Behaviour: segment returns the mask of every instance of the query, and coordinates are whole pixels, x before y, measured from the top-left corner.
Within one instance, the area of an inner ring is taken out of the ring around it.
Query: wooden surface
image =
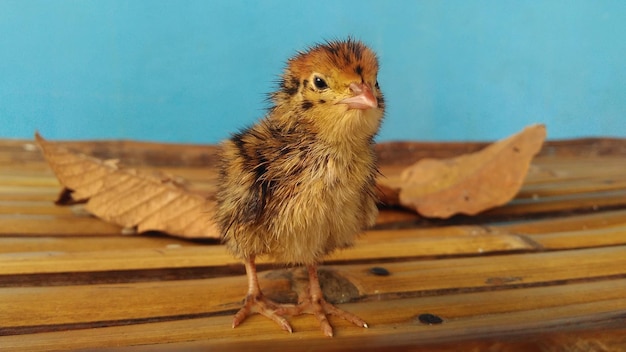
[[[243,267],[217,243],[186,241],[157,234],[124,235],[122,229],[87,215],[78,207],[57,207],[52,203],[61,189],[32,141],[0,141],[0,350],[56,350],[100,348],[118,350],[306,350],[519,351],[626,351],[626,139],[590,139],[547,143],[534,162],[522,190],[510,204],[473,217],[456,217],[446,221],[422,219],[410,212],[383,208],[376,227],[361,237],[355,247],[331,255],[319,271],[326,297],[365,319],[371,327],[363,330],[331,317],[337,337],[324,338],[312,316],[292,317],[295,332],[288,335],[267,319],[255,315],[235,329],[230,328],[232,316],[241,303],[247,286]],[[102,158],[120,158],[124,164],[135,167],[153,167],[188,179],[193,189],[208,194],[213,190],[215,147],[117,141],[113,142],[72,142],[73,147]],[[386,143],[378,146],[383,174],[392,175],[425,156],[448,157],[483,148],[483,143],[406,143]],[[305,282],[305,272],[261,261],[261,286],[267,294],[278,301],[293,302]],[[443,319],[441,324],[428,324],[425,313]]]

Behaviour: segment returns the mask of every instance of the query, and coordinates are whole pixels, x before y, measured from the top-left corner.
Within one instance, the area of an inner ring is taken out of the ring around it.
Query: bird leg
[[[252,256],[244,261],[248,280],[248,290],[243,307],[234,315],[232,327],[235,328],[240,324],[249,316],[255,313],[260,314],[274,321],[283,329],[291,333],[292,331],[292,327],[286,319],[276,312],[280,309],[280,305],[265,297],[261,291],[258,280],[255,262],[255,257]]]
[[[327,315],[333,315],[338,316],[358,326],[367,328],[368,326],[365,321],[353,314],[340,309],[329,303],[324,299],[320,284],[316,265],[307,265],[309,277],[309,291],[300,301],[296,307],[280,307],[279,312],[292,315],[307,314],[312,314],[318,319],[322,331],[326,336],[333,337],[333,330],[328,320]]]

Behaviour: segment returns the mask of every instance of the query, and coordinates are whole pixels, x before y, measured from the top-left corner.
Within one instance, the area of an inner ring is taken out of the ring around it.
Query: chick
[[[237,326],[253,313],[259,313],[278,323],[283,329],[292,332],[292,328],[283,315],[312,314],[319,320],[323,333],[328,336],[334,335],[326,315],[339,316],[361,327],[368,327],[363,320],[326,302],[320,289],[317,267],[323,257],[336,249],[350,246],[356,236],[374,224],[377,213],[375,189],[376,164],[373,141],[383,118],[384,100],[377,81],[378,61],[375,53],[359,41],[350,38],[343,41],[331,41],[314,46],[290,59],[280,81],[279,89],[270,95],[272,104],[266,116],[253,126],[237,133],[223,143],[216,214],[226,247],[245,263],[248,281],[248,290],[244,305],[233,318],[233,327]],[[299,297],[298,305],[280,305],[265,297],[259,287],[254,259],[262,254],[282,263],[307,266],[309,278],[309,291],[306,297]]]

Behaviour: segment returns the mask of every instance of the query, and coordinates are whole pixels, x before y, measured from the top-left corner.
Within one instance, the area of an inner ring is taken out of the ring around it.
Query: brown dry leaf
[[[126,228],[136,228],[137,232],[160,231],[176,236],[191,238],[219,238],[219,232],[213,219],[214,205],[203,196],[189,192],[179,184],[170,178],[156,172],[152,173],[141,172],[137,170],[120,168],[115,160],[104,161],[83,154],[72,152],[60,145],[46,141],[37,133],[35,137],[46,159],[59,181],[66,189],[61,194],[59,202],[65,203],[86,201],[86,210],[99,218]]]
[[[403,171],[399,180],[381,180],[386,193],[396,191],[401,205],[415,210],[420,214],[427,217],[446,218],[456,214],[474,215],[480,212],[509,202],[518,192],[529,169],[532,158],[539,152],[546,136],[545,125],[533,125],[510,137],[490,145],[478,152],[449,159],[423,159]]]

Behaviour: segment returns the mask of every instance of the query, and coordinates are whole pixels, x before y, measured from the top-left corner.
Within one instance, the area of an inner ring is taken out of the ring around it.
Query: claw
[[[273,321],[277,324],[284,330],[292,333],[293,329],[283,315],[293,316],[303,314],[313,314],[320,323],[320,327],[325,336],[333,337],[333,329],[328,319],[327,315],[334,315],[342,318],[356,325],[364,328],[368,328],[367,323],[357,316],[353,314],[340,309],[329,303],[324,299],[320,286],[316,266],[312,265],[308,265],[309,279],[309,290],[305,297],[303,297],[298,305],[283,304],[279,304],[267,298],[262,294],[259,286],[254,263],[254,258],[252,257],[245,262],[248,276],[249,289],[243,307],[234,315],[232,326],[234,328],[241,324],[248,316],[258,313]]]
[[[314,315],[320,323],[320,327],[325,336],[333,337],[333,329],[328,320],[327,316],[332,315],[340,317],[360,327],[368,328],[367,323],[357,316],[346,311],[342,310],[327,302],[323,297],[317,273],[317,268],[314,266],[309,266],[308,270],[309,272],[310,285],[308,295],[296,306],[289,310],[283,309],[291,315],[310,314]]]
[[[254,257],[250,257],[244,262],[248,279],[248,292],[243,307],[234,315],[232,326],[234,328],[241,324],[248,316],[257,313],[262,315],[272,320],[279,325],[282,329],[291,333],[294,331],[288,321],[281,315],[282,306],[267,298],[262,293],[258,281]]]
[[[232,326],[234,328],[241,324],[248,316],[258,313],[275,322],[284,330],[292,334],[293,330],[289,322],[278,312],[281,310],[280,305],[265,297],[261,294],[257,294],[255,295],[248,295],[242,308],[234,315]]]

